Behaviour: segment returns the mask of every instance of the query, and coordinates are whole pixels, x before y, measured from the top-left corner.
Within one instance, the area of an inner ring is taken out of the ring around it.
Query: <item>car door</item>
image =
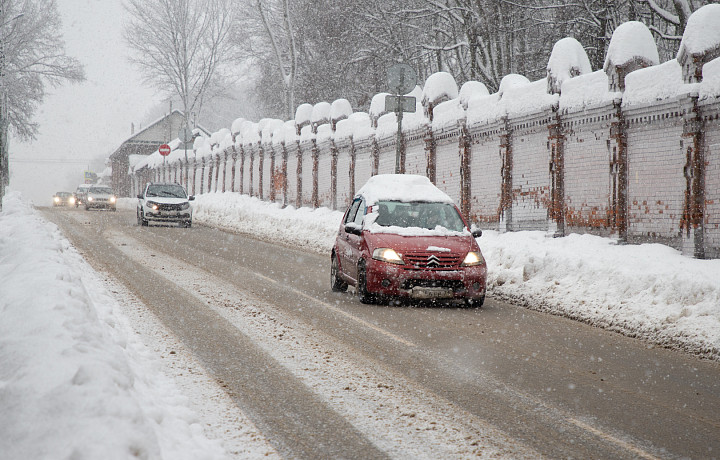
[[[349,250],[348,255],[347,274],[355,280],[357,280],[357,265],[362,255],[362,251],[364,243],[362,233],[359,235],[351,233],[347,233],[347,242]],[[353,217],[352,222],[357,228],[362,229],[364,217],[366,210],[365,199],[359,198],[357,209]]]
[[[352,260],[352,248],[350,244],[350,234],[346,232],[344,227],[348,223],[354,222],[355,216],[361,203],[361,198],[356,198],[351,204],[343,219],[342,223],[339,230],[337,241],[337,255],[342,273],[354,280],[356,268],[353,267]]]

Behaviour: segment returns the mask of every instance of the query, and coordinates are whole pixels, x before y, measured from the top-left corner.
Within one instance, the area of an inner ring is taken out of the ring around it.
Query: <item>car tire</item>
[[[143,212],[139,210],[137,215],[138,219],[138,225],[141,226],[148,226],[148,221],[145,219],[144,218]]]
[[[190,220],[183,222],[183,226],[186,228],[191,228],[192,226],[192,221]]]
[[[471,298],[465,299],[465,306],[469,308],[481,308],[483,305],[485,300],[485,296],[483,294],[483,296],[479,298],[469,299]]]
[[[364,261],[361,261],[358,266],[358,270],[356,290],[359,301],[364,304],[372,304],[376,302],[376,296],[367,290],[366,269]]]
[[[337,255],[333,253],[331,263],[331,290],[334,292],[343,292],[347,291],[348,287],[347,283],[345,283],[339,275],[339,265]]]

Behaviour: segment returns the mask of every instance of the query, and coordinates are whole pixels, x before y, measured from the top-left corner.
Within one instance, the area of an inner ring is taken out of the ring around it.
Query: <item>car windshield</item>
[[[411,227],[434,229],[439,226],[451,231],[463,232],[464,224],[454,205],[448,203],[428,202],[379,201],[373,208],[377,207],[378,216],[374,223],[387,227],[394,226],[406,228]]]
[[[112,192],[111,188],[107,187],[94,187],[90,189],[91,194],[92,193],[103,194],[112,194]]]
[[[146,196],[151,197],[161,197],[182,198],[187,198],[185,191],[183,187],[179,185],[149,185],[147,191]]]

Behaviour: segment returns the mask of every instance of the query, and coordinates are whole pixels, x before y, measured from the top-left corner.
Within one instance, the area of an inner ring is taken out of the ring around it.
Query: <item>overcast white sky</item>
[[[142,83],[140,75],[126,60],[129,53],[121,34],[126,15],[121,0],[56,0],[62,20],[67,54],[80,60],[85,68],[87,80],[81,84],[64,86],[56,89],[48,88],[48,94],[36,117],[40,125],[40,133],[37,140],[31,143],[21,143],[11,138],[10,145],[11,189],[20,191],[37,205],[50,205],[53,193],[64,190],[73,191],[83,180],[83,172],[89,167],[99,173],[103,163],[91,160],[108,157],[130,134],[130,124],[144,122],[149,110],[162,101],[155,91]]]

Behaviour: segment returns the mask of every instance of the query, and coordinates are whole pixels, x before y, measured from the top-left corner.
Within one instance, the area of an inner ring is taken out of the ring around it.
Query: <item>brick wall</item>
[[[348,140],[335,144],[338,150],[337,163],[337,195],[336,202],[338,210],[345,210],[352,198],[350,188],[350,174],[355,172],[350,170],[351,164],[351,144]]]
[[[459,204],[461,200],[460,150],[460,133],[459,129],[451,129],[435,135],[436,149],[436,186],[442,190],[456,202]]]
[[[470,215],[472,221],[478,223],[481,227],[497,230],[500,217],[501,179],[502,158],[501,158],[498,138],[499,126],[488,126],[483,130],[470,131],[472,141],[471,148],[472,153],[470,162],[471,176],[471,208]]]
[[[704,150],[706,167],[705,174],[705,217],[704,221],[705,235],[705,256],[709,258],[720,258],[720,103],[711,101],[710,103],[700,105],[704,123]]]
[[[332,208],[333,200],[331,192],[331,170],[332,156],[331,145],[329,141],[318,144],[319,152],[318,189],[319,187],[318,195],[320,207],[321,206]]]

